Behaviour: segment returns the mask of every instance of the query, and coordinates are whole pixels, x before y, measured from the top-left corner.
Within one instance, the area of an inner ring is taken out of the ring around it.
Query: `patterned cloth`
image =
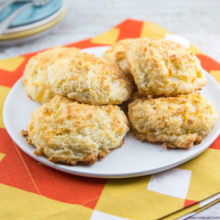
[[[83,220],[110,219],[114,220],[131,219],[152,219],[161,218],[166,216],[166,219],[173,219],[189,213],[193,211],[198,212],[203,206],[205,207],[214,200],[205,203],[201,201],[219,192],[220,190],[220,137],[203,153],[199,156],[191,161],[170,170],[157,174],[148,176],[126,179],[111,180],[80,177],[63,173],[50,168],[39,163],[22,152],[13,142],[8,135],[2,120],[2,115],[0,117],[0,219],[78,219]],[[127,19],[107,32],[86,40],[67,45],[68,47],[75,46],[81,48],[85,48],[106,45],[110,45],[118,40],[126,38],[147,37],[167,38],[175,40],[188,47],[196,53],[201,62],[204,69],[214,76],[216,80],[220,83],[220,64],[204,54],[186,40],[182,38],[170,33],[161,27],[153,23]],[[33,53],[0,61],[0,111],[2,111],[4,101],[13,84],[21,77],[25,66],[29,58],[37,53]]]

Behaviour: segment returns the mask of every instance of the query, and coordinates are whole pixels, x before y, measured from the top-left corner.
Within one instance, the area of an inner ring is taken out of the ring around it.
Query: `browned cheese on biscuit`
[[[162,40],[142,39],[138,38],[131,41],[127,55],[127,61],[129,65],[129,69],[131,73],[138,88],[139,93],[147,97],[168,96],[175,96],[181,94],[186,94],[190,93],[199,89],[206,84],[206,78],[204,74],[204,71],[201,66],[199,59],[186,48],[183,46],[172,41],[167,40],[163,39]]]
[[[54,48],[38,54],[30,59],[26,66],[24,73],[23,82],[26,91],[29,97],[41,103],[47,102],[57,94],[64,96],[79,102],[98,105],[107,104],[119,104],[128,99],[132,92],[132,85],[129,79],[122,73],[117,64],[111,62],[102,58],[98,58],[93,55],[85,53],[75,48],[67,48],[62,47],[58,48]]]
[[[192,93],[187,95],[182,95],[175,97],[148,99],[137,99],[130,104],[128,108],[128,115],[132,126],[133,134],[135,137],[143,141],[155,142],[159,142],[163,143],[163,147],[178,148],[188,148],[192,147],[194,143],[196,144],[200,143],[203,139],[210,131],[213,126],[214,126],[217,119],[217,112],[213,105],[205,98],[198,93]]]
[[[58,95],[46,103],[33,112],[28,128],[28,132],[23,132],[27,139],[28,143],[36,147],[36,154],[41,154],[46,156],[51,162],[58,162],[75,165],[79,162],[87,164],[93,164],[100,158],[104,157],[111,150],[120,147],[123,143],[124,138],[129,129],[128,121],[123,111],[121,111],[119,107],[111,105],[101,106],[96,106],[85,104],[80,104]]]

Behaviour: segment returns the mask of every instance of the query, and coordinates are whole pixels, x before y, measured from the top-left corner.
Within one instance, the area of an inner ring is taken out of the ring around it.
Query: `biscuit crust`
[[[206,84],[206,78],[203,70],[200,64],[199,59],[186,48],[181,45],[171,41],[163,39],[159,40],[146,39],[135,39],[131,41],[127,54],[127,58],[129,66],[130,71],[138,88],[139,93],[147,97],[170,96],[175,96],[181,94],[187,94],[191,92],[195,91],[199,89]]]
[[[74,165],[78,163],[91,164],[95,163],[100,158],[102,158],[112,150],[121,146],[124,138],[129,129],[128,121],[123,111],[121,111],[119,107],[111,105],[103,106],[95,106],[73,102],[66,98],[57,95],[49,102],[44,104],[33,113],[28,128],[28,132],[23,132],[23,134],[26,138],[28,143],[36,147],[36,155],[45,155],[51,161]]]
[[[125,74],[129,76],[130,76],[130,72],[128,63],[127,58],[127,52],[129,48],[129,44],[131,43],[132,39],[124,39],[119,41],[114,44],[106,51],[105,52],[102,57],[107,59],[118,64],[120,68],[123,72]]]
[[[30,59],[24,71],[23,83],[28,96],[41,103],[47,102],[57,94],[64,96],[79,102],[96,105],[111,104],[119,104],[128,99],[132,92],[132,85],[127,77],[122,73],[117,64],[111,62],[102,58],[95,57],[95,55],[87,54],[75,48],[67,48],[62,47],[58,48],[55,48],[38,54]]]
[[[163,143],[163,148],[189,148],[196,144],[200,143],[209,132],[214,125],[217,119],[217,113],[213,105],[205,98],[198,93],[193,93],[186,95],[182,95],[175,97],[148,99],[137,99],[128,105],[128,114],[132,127],[132,132],[135,137],[141,141],[158,142]]]
[[[33,100],[40,102],[38,103],[43,103],[48,101],[55,96],[55,93],[53,87],[49,81],[48,76],[48,68],[56,62],[61,58],[65,59],[66,58],[72,56],[76,56],[82,53],[79,49],[73,47],[69,48],[61,47],[57,47],[43,52],[41,52],[31,58],[28,62],[25,67],[23,78],[23,80],[24,88],[29,98]]]
[[[127,77],[122,73],[117,64],[111,62],[102,58],[98,58],[93,55],[84,54],[84,55],[77,58],[59,59],[54,65],[49,68],[49,76],[50,82],[53,86],[56,93],[74,100],[84,103],[96,105],[111,104],[119,104],[126,100],[130,98],[133,89],[132,85]]]

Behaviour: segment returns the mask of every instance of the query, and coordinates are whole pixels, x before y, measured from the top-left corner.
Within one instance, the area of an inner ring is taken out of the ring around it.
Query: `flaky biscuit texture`
[[[111,62],[102,58],[95,57],[94,55],[86,54],[75,48],[64,48],[55,48],[41,53],[31,58],[25,68],[23,82],[27,93],[32,99],[42,103],[49,101],[55,94],[65,96],[79,102],[98,105],[107,104],[119,104],[128,99],[132,92],[132,85],[128,79],[120,70],[117,64]]]
[[[140,94],[150,97],[165,96],[175,96],[181,94],[186,94],[195,91],[199,89],[206,84],[206,78],[204,74],[204,71],[201,66],[199,59],[186,48],[181,45],[171,41],[163,39],[161,40],[156,40],[148,39],[142,38],[144,39],[135,39],[130,43],[129,50],[127,53],[127,57],[130,71],[138,88]]]
[[[120,70],[117,64],[111,62],[102,58],[98,58],[93,55],[85,55],[79,57],[75,59],[70,58],[66,59],[59,59],[54,65],[49,67],[48,72],[49,81],[53,86],[56,93],[70,98],[79,102],[98,105],[107,104],[119,104],[127,100],[131,96],[132,90],[132,85],[129,80]]]
[[[76,102],[71,101],[66,98],[57,95],[49,102],[44,104],[40,107],[32,114],[28,129],[28,143],[35,146],[37,154],[42,154],[47,156],[50,161],[71,164],[75,164],[79,162],[90,164],[95,163],[97,159],[104,156],[112,149],[119,147],[123,144],[123,140],[126,134],[129,129],[128,125],[128,121],[124,113],[120,109],[119,107],[111,105],[103,106],[96,106],[84,104],[80,104]]]
[[[146,140],[152,142],[162,142],[164,147],[177,148],[188,148],[192,147],[194,143],[200,143],[204,137],[208,134],[215,123],[217,119],[217,112],[213,105],[205,98],[198,93],[192,93],[188,95],[182,95],[175,97],[148,99],[138,99],[129,104],[128,111],[128,115],[133,129],[133,133],[135,137],[141,140]]]
[[[24,86],[26,92],[30,98],[39,102],[42,103],[49,101],[50,99],[54,97],[55,93],[53,87],[49,81],[48,78],[48,67],[54,64],[58,60],[62,58],[66,58],[68,57],[75,56],[78,54],[82,54],[80,50],[76,48],[57,47],[43,52],[41,52],[31,58],[28,62],[25,67],[23,78],[23,82]]]
[[[126,75],[130,75],[129,64],[128,66],[127,57],[127,53],[129,46],[130,42],[131,44],[132,39],[124,39],[126,40],[121,40],[112,45],[103,55],[103,58],[109,59],[110,61],[118,63],[118,64],[120,68]]]

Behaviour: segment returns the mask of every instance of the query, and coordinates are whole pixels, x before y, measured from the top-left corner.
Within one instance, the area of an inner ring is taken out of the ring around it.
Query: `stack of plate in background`
[[[65,9],[62,0],[51,0],[46,4],[40,7],[32,6],[26,8],[19,14],[16,17],[11,23],[9,27],[4,31],[2,35],[0,35],[0,46],[6,46],[18,44],[26,42],[37,38],[42,36],[50,31],[62,18],[65,12]],[[0,12],[0,26],[2,21],[3,21],[20,7],[32,1],[27,0],[25,1],[16,1],[5,8]]]

